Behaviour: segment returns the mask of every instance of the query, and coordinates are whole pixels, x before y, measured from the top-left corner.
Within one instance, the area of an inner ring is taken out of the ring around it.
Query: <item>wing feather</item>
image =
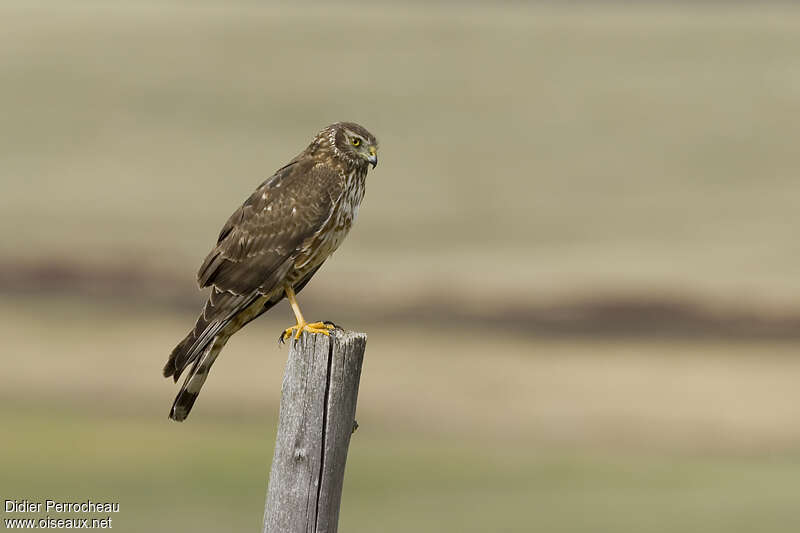
[[[311,158],[299,158],[281,169],[259,186],[240,208],[233,213],[221,230],[217,244],[206,258],[198,272],[198,282],[201,287],[212,286],[236,295],[248,295],[256,291],[261,294],[267,294],[279,287],[305,242],[321,230],[334,211],[335,202],[343,195],[345,183],[341,172],[317,163]]]

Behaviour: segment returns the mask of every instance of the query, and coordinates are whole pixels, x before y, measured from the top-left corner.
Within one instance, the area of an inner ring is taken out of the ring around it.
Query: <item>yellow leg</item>
[[[287,285],[285,287],[286,296],[289,301],[296,318],[297,324],[285,330],[282,336],[282,340],[290,339],[293,332],[295,340],[299,338],[303,331],[311,333],[320,333],[325,335],[329,335],[330,330],[336,329],[334,325],[321,322],[307,323],[304,318],[297,302],[295,292],[291,286]]]

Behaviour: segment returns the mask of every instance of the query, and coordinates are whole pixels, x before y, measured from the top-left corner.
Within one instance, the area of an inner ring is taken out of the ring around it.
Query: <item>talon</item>
[[[324,320],[323,323],[327,326],[329,326],[329,329],[335,329],[341,330],[345,329],[341,326],[329,320]]]
[[[282,343],[293,336],[295,340],[299,338],[304,331],[313,334],[320,333],[329,336],[331,330],[335,329],[335,325],[322,322],[316,322],[314,323],[302,323],[288,328],[281,334],[280,341]]]

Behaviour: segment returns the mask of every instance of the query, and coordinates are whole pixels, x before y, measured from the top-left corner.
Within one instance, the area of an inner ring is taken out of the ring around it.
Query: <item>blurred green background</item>
[[[319,129],[340,119],[361,122],[381,140],[380,165],[371,175],[358,223],[346,242],[299,297],[306,315],[368,332],[369,339],[343,497],[340,530],[352,532],[792,532],[800,530],[800,277],[798,145],[800,131],[800,10],[788,4],[707,3],[440,3],[72,2],[0,3],[0,330],[2,334],[0,492],[3,498],[119,501],[112,527],[120,531],[256,531],[260,526],[286,352],[274,340],[293,317],[284,303],[230,341],[187,424],[169,423],[166,414],[177,389],[159,376],[165,357],[190,326],[201,301],[193,276],[225,219],[263,179],[305,147]]]

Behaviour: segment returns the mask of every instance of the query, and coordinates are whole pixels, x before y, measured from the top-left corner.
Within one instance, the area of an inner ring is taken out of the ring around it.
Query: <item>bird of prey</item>
[[[194,327],[172,351],[162,373],[177,382],[184,370],[190,369],[169,413],[171,420],[182,421],[187,417],[215,360],[230,337],[245,325],[268,310],[285,297],[290,301],[297,323],[283,332],[282,339],[299,338],[302,332],[328,335],[334,325],[321,322],[307,323],[301,312],[295,297],[341,243],[353,224],[365,192],[365,180],[369,165],[377,166],[377,139],[362,126],[347,121],[331,125],[319,132],[308,147],[259,186],[251,196],[235,211],[224,225],[213,248],[202,264],[197,275],[199,287],[210,287],[209,297]]]

